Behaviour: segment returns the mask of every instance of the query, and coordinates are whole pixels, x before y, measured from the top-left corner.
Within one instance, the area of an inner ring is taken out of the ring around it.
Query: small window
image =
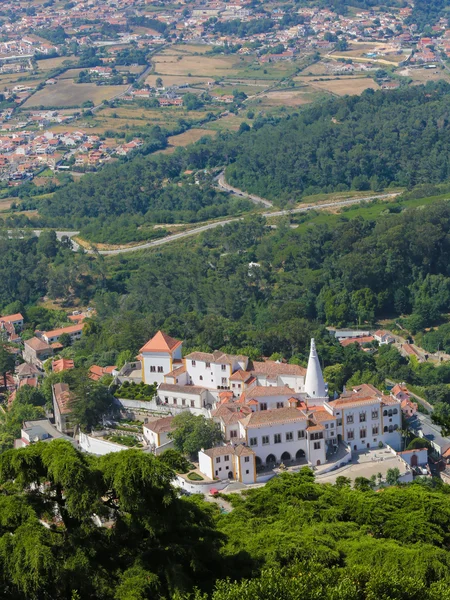
[[[201,380],[203,380],[203,376],[200,375],[199,378]]]
[[[361,429],[360,432],[360,438],[362,439],[366,437],[367,435],[366,429]]]
[[[281,443],[281,434],[275,434],[274,437],[274,443],[276,444]]]
[[[360,413],[359,417],[359,421],[361,422],[365,422],[366,420],[366,413]]]
[[[279,409],[284,407],[284,406],[283,402],[277,402],[276,406],[278,410]]]
[[[191,400],[190,403],[191,408],[194,408],[195,404],[194,400]]]
[[[249,440],[250,447],[251,446],[257,446],[257,438],[255,437],[251,437]]]
[[[262,411],[266,411],[267,409],[267,403],[260,403],[260,410]]]
[[[249,474],[249,470],[246,470],[246,474],[248,475]]]
[[[229,455],[225,455],[224,457],[224,461],[226,462],[229,461]]]
[[[298,439],[303,439],[305,436],[305,431],[303,430],[299,430],[298,433]]]
[[[185,406],[186,404],[186,400],[184,399],[182,399],[182,405]]]
[[[226,365],[224,364],[221,365],[221,370],[224,371],[226,371]]]
[[[231,432],[230,430],[230,438],[237,438],[237,432],[236,430],[232,430]]]
[[[194,360],[192,360],[192,367],[196,367],[196,361]]]
[[[246,456],[248,457],[244,457],[244,462],[249,462],[250,461],[250,457]]]
[[[377,419],[379,418],[378,413],[378,412],[379,411],[376,410],[372,411],[372,419]]]
[[[286,441],[292,441],[293,439],[293,432],[287,432],[286,435]]]
[[[354,432],[352,431],[347,431],[347,439],[349,440],[353,440],[354,438]]]
[[[177,405],[177,398],[173,398],[173,404],[176,405]]]
[[[379,430],[378,426],[374,426],[373,428],[372,426],[372,435],[378,435],[379,431]]]
[[[224,378],[224,376],[221,380],[223,386],[226,386],[227,382],[227,378]]]
[[[314,442],[314,449],[317,450],[321,448],[321,443],[320,441],[318,442]]]
[[[353,415],[347,415],[346,420],[347,424],[352,424],[354,420],[354,419]]]
[[[265,445],[269,444],[269,436],[262,436],[262,444]]]
[[[221,458],[220,457],[216,457],[216,463],[220,463],[221,462]]]
[[[158,373],[163,373],[164,370],[162,366],[158,366]]]
[[[155,371],[156,373],[156,367],[154,366],[150,366],[150,372],[154,373]]]
[[[210,367],[210,363],[208,362],[205,363],[205,368],[209,369]]]
[[[165,403],[168,403],[169,399],[168,397],[164,397]]]

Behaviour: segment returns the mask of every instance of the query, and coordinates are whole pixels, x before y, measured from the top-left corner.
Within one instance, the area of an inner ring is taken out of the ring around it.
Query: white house
[[[236,446],[221,446],[205,450],[199,451],[199,470],[210,479],[220,479],[218,480],[234,479],[243,483],[248,484],[256,482],[256,468],[255,453],[249,448],[243,445]]]
[[[391,344],[395,341],[394,337],[387,331],[383,330],[379,330],[373,333],[373,335],[374,339],[381,345]]]
[[[155,336],[144,345],[140,350],[141,360],[143,367],[143,379],[146,384],[152,384],[156,383],[160,384],[164,382],[164,375],[170,373],[177,367],[182,367],[182,342],[174,339],[159,330]]]
[[[162,446],[167,444],[171,441],[168,435],[173,430],[172,425],[173,416],[169,416],[158,419],[143,426],[143,434],[146,441],[151,448],[155,450]]]
[[[64,334],[68,334],[73,342],[81,338],[83,328],[83,324],[77,324],[45,332],[41,334],[42,339],[48,344],[52,344],[58,342],[59,338]]]

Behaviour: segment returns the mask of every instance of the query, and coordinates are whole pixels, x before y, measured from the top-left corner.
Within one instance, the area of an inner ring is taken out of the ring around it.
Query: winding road
[[[110,250],[103,250],[97,251],[98,255],[111,256],[143,250],[160,246],[185,238],[199,234],[203,232],[235,222],[243,219],[243,217],[234,217],[221,221],[213,222],[178,233],[176,233],[160,239],[138,245]],[[364,201],[370,201],[378,199],[386,199],[395,197],[399,193],[387,193],[367,197],[353,198],[332,202],[302,206],[297,208],[272,211],[261,213],[265,218],[284,216],[316,210],[321,210],[329,208],[336,208],[358,204]],[[267,202],[272,207],[270,202],[261,198],[253,197],[245,192],[233,187],[233,193],[250,199],[255,202],[261,203],[261,201]],[[64,235],[72,239],[80,233],[77,231],[56,231],[57,236],[60,240]],[[72,240],[74,252],[80,247],[76,242]],[[34,230],[33,233],[39,236],[42,230]],[[94,254],[94,250],[87,250],[87,253]],[[8,232],[12,235],[13,231]]]

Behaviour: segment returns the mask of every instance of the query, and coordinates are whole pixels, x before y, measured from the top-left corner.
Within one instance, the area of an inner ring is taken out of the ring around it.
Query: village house
[[[251,484],[256,482],[256,468],[255,453],[249,448],[244,445],[236,446],[222,446],[216,447],[206,450],[202,449],[199,453],[199,470],[210,479],[233,479],[245,484]]]
[[[59,341],[59,338],[64,334],[68,334],[73,342],[81,338],[83,328],[83,324],[76,324],[41,333],[40,336],[43,340],[49,344],[52,344]]]
[[[34,337],[28,340],[25,340],[24,344],[23,357],[26,362],[36,365],[38,368],[42,369],[45,361],[53,355],[53,349],[46,341],[42,340],[37,337]]]
[[[71,397],[69,385],[65,383],[57,383],[52,386],[53,412],[54,411],[55,426],[58,431],[66,434],[73,433],[73,425],[70,420],[72,412],[70,405]]]

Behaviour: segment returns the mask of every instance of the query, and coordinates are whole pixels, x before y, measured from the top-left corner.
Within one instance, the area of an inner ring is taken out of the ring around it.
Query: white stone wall
[[[209,478],[213,480],[213,465],[211,457],[210,457],[203,452],[199,450],[198,456],[199,468],[200,472]]]
[[[97,455],[102,456],[113,452],[117,452],[128,449],[126,447],[109,441],[98,438],[96,438],[80,432],[79,439],[79,445],[81,450],[88,453]]]

